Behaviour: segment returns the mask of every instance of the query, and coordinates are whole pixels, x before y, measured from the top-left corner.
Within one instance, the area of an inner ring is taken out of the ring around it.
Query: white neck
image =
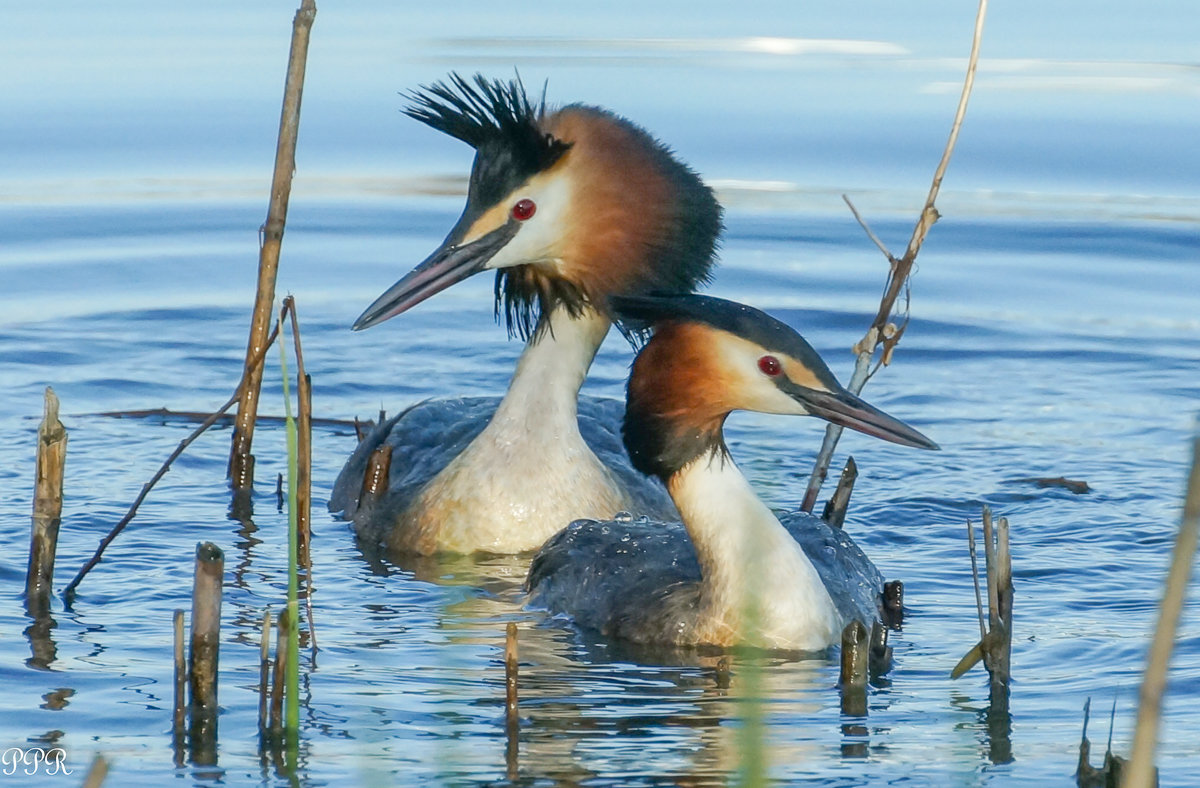
[[[699,625],[704,641],[722,645],[745,643],[771,648],[816,650],[834,643],[839,635],[840,621],[835,605],[811,561],[771,511],[756,495],[728,454],[703,454],[676,473],[667,484],[693,543],[701,569]]]
[[[578,318],[572,318],[565,308],[558,308],[548,316],[549,325],[537,336],[528,342],[521,355],[507,391],[492,421],[515,418],[532,419],[531,427],[542,425],[551,413],[556,420],[576,424],[578,394],[590,366],[611,325],[609,319],[587,307]]]
[[[485,429],[423,489],[420,497],[409,509],[415,548],[418,552],[520,552],[534,549],[573,520],[583,517],[606,519],[631,506],[628,496],[582,438],[578,422],[578,394],[589,367],[610,326],[609,320],[591,309],[573,319],[564,308],[550,314],[548,327],[524,349],[506,394]]]

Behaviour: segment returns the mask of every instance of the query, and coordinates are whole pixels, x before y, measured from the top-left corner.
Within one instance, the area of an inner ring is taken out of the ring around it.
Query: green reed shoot
[[[279,342],[286,423],[286,437],[288,457],[288,580],[287,609],[290,622],[285,678],[285,713],[284,725],[290,740],[299,730],[299,630],[298,597],[298,529],[296,491],[297,483],[297,444],[298,440],[296,423],[293,415],[288,378],[288,369],[284,342]]]

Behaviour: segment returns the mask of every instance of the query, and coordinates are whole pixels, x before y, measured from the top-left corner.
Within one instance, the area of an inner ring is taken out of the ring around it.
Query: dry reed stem
[[[217,422],[224,413],[238,401],[240,394],[240,387],[222,407],[212,414],[208,418],[177,446],[150,480],[145,484],[133,503],[122,518],[101,541],[97,549],[64,590],[64,596],[69,603],[77,587],[83,579],[100,561],[105,550],[133,519],[142,503],[156,484],[169,470],[172,464],[190,444]],[[265,344],[258,352],[256,363],[261,362],[262,358],[278,336],[281,325],[277,322]]]
[[[52,388],[46,387],[44,395],[44,415],[37,431],[36,470],[30,545],[26,582],[26,603],[31,613],[36,611],[47,612],[52,585],[57,541],[61,520],[63,497],[63,482],[68,436],[64,426],[58,418],[59,401]]]
[[[872,231],[848,199],[844,197],[852,212],[869,237],[889,260],[889,272],[878,310],[867,332],[855,347],[856,365],[847,389],[858,395],[867,381],[880,367],[889,363],[895,348],[908,325],[909,277],[927,233],[939,216],[935,203],[964,119],[975,78],[988,0],[979,0],[971,49],[963,87],[947,142],[933,178],[930,189],[903,257],[897,259]],[[803,511],[812,512],[821,487],[826,479],[832,456],[843,429],[840,425],[828,424],[823,442],[814,465],[802,506]],[[904,315],[899,326],[893,326],[889,321],[901,291],[906,294]],[[871,362],[880,346],[884,348],[879,363],[872,369]]]
[[[1200,435],[1193,442],[1193,459],[1185,494],[1182,518],[1164,587],[1164,593],[1140,691],[1139,707],[1125,788],[1147,788],[1154,784],[1155,773],[1154,760],[1161,715],[1163,695],[1166,689],[1168,669],[1200,534]]]
[[[215,711],[217,707],[217,695],[221,605],[223,588],[224,556],[220,548],[211,542],[197,544],[192,604],[189,674],[192,711]]]
[[[313,0],[304,0],[295,16],[279,129],[275,162],[267,220],[262,229],[255,305],[252,317],[231,451],[229,473],[235,490],[246,492],[253,486],[252,442],[263,373],[261,356],[269,344],[266,339],[275,297],[275,288],[281,244],[285,226],[295,161],[302,93],[310,33],[317,9]]]

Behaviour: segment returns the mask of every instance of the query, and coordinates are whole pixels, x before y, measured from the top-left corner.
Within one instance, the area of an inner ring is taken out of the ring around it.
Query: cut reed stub
[[[869,672],[871,677],[883,676],[891,670],[892,665],[893,649],[888,643],[888,629],[878,620],[872,623],[870,635],[869,656]]]
[[[881,606],[884,624],[892,629],[900,629],[903,622],[904,588],[903,582],[899,580],[894,580],[884,583]]]
[[[1011,676],[1011,621],[1013,601],[1012,571],[1008,521],[1003,517],[994,522],[990,508],[985,506],[983,510],[983,536],[987,583],[987,622],[985,626],[975,552],[973,527],[968,520],[968,539],[981,633],[980,639],[952,669],[950,678],[958,678],[979,662],[983,662],[990,675],[991,693],[993,700],[1007,700],[1007,690]]]
[[[833,496],[826,504],[822,517],[831,527],[839,529],[843,527],[849,502],[858,473],[856,464],[852,456],[847,459]]]
[[[26,582],[26,603],[30,613],[36,615],[48,613],[48,605],[52,584],[57,541],[61,520],[63,497],[63,483],[68,435],[59,418],[59,401],[52,388],[46,387],[44,395],[44,415],[37,432],[36,472],[30,548]]]
[[[191,705],[193,710],[215,710],[217,706],[217,686],[221,607],[223,586],[224,555],[220,548],[211,542],[198,544],[196,552],[192,607],[189,675],[191,691]]]
[[[866,687],[868,678],[870,637],[864,624],[857,619],[847,624],[842,633],[841,642],[841,669],[839,682],[842,713],[848,716],[867,716]]]

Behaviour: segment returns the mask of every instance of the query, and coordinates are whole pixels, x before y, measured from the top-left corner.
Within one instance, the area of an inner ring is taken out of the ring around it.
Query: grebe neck
[[[771,648],[814,650],[828,646],[836,639],[840,626],[838,611],[814,566],[774,514],[757,496],[723,447],[699,455],[669,478],[667,485],[694,546],[701,570],[699,623],[704,641],[723,645],[746,643]]]
[[[543,409],[550,408],[554,417],[576,419],[578,394],[592,362],[611,325],[609,318],[586,306],[575,317],[564,307],[559,307],[543,318],[547,324],[530,338],[521,354],[507,391],[492,421],[514,418],[515,413],[531,415],[538,420],[551,416]]]

